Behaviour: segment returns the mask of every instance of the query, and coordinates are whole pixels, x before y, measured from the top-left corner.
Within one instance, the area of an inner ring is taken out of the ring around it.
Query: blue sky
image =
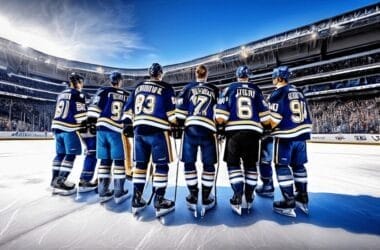
[[[182,62],[218,52],[239,45],[336,15],[377,2],[368,0],[307,0],[303,1],[269,0],[234,1],[220,0],[137,0],[129,1],[107,0],[64,0],[60,1],[44,0],[0,0],[0,23],[2,27],[0,31],[0,36],[4,37],[53,55],[92,63],[123,68],[145,68],[153,62],[159,62],[164,65]]]

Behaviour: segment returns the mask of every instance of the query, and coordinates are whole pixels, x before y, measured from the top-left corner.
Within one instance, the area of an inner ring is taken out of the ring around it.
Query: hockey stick
[[[217,180],[220,164],[220,153],[221,139],[217,138],[217,162],[218,160],[217,164],[215,176],[214,185],[214,189],[215,203],[217,203]]]
[[[154,168],[153,163],[151,160],[149,167],[150,181],[151,179],[152,185],[152,192],[148,200],[147,205],[150,205],[155,193],[155,190],[153,186],[154,185],[153,182],[153,174]]]
[[[180,162],[179,155],[177,147],[176,139],[174,138],[173,137],[174,141],[174,146],[177,158],[177,164],[176,175],[175,188],[174,199],[174,203],[176,200],[177,193],[178,183],[178,178],[179,166]]]

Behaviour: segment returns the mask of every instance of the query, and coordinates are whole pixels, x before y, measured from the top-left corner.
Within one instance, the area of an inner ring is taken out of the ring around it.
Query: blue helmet
[[[149,71],[149,75],[153,77],[157,77],[159,75],[163,73],[163,71],[162,66],[158,63],[154,63],[150,66]]]
[[[111,73],[109,79],[110,77],[110,80],[112,84],[116,84],[121,80],[123,79],[122,74],[118,72],[115,71]]]
[[[249,76],[249,70],[247,66],[239,66],[236,71],[236,77],[239,78],[248,78]]]
[[[281,66],[279,67],[274,69],[272,75],[272,79],[279,77],[280,78],[285,79],[283,80],[288,81],[289,78],[291,73],[289,70],[288,66]]]

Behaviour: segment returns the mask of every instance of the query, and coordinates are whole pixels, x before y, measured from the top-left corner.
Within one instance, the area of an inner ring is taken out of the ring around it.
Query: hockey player
[[[287,66],[282,66],[273,70],[272,79],[276,88],[271,94],[269,101],[270,109],[271,123],[273,130],[272,134],[275,138],[274,143],[274,162],[278,181],[284,199],[280,201],[275,201],[273,205],[274,211],[286,215],[296,217],[295,210],[296,202],[305,213],[308,213],[307,174],[306,169],[304,165],[307,161],[306,142],[310,137],[312,126],[311,118],[304,95],[294,86],[289,84],[288,81],[290,74],[289,70]],[[295,184],[297,195],[294,195],[293,184]],[[289,168],[289,164],[292,169]]]
[[[179,124],[184,124],[185,128],[183,138],[181,153],[181,160],[184,164],[185,179],[190,193],[186,198],[187,205],[190,210],[194,211],[194,215],[197,216],[198,193],[198,177],[195,163],[197,159],[198,147],[200,147],[203,167],[202,178],[202,203],[201,216],[204,216],[205,212],[215,206],[215,198],[211,193],[214,185],[215,173],[215,168],[214,164],[217,162],[216,141],[215,132],[216,134],[216,128],[214,120],[214,107],[217,103],[218,91],[217,87],[206,82],[207,78],[207,69],[203,64],[196,67],[196,82],[188,83],[179,94],[177,98],[176,116]]]
[[[53,130],[56,143],[56,155],[53,161],[53,168],[51,185],[53,188],[53,193],[68,195],[75,193],[75,184],[67,182],[66,180],[72,169],[76,155],[81,155],[81,143],[78,135],[78,131],[81,127],[81,123],[86,119],[86,112],[85,97],[81,90],[83,86],[83,78],[79,75],[74,73],[69,76],[69,88],[60,93],[57,98],[55,113],[52,123],[52,130]]]
[[[97,162],[96,155],[96,119],[90,117],[85,120],[82,124],[83,128],[79,131],[80,133],[80,137],[82,142],[85,146],[85,157],[81,174],[78,186],[78,192],[88,192],[97,189],[97,179],[94,183],[92,181]],[[86,104],[87,108],[91,103],[91,98],[87,93],[83,93],[85,96]]]
[[[261,90],[255,85],[249,82],[249,70],[247,66],[239,66],[236,71],[237,82],[231,83],[222,93],[217,105],[215,118],[218,124],[224,124],[226,133],[226,142],[224,159],[227,163],[228,172],[230,181],[234,194],[230,201],[233,211],[241,215],[243,206],[250,210],[254,199],[253,194],[255,188],[257,184],[257,170],[256,163],[258,158],[259,148],[259,140],[263,132],[263,127],[262,123],[269,123],[269,114],[267,106],[265,104]],[[243,195],[247,203],[243,205]],[[244,172],[241,167],[242,160]]]
[[[111,86],[107,87],[103,87],[99,89],[94,97],[93,101],[88,110],[88,117],[97,119],[96,125],[97,131],[97,146],[97,158],[101,160],[98,170],[98,191],[101,203],[108,201],[114,196],[114,202],[118,204],[127,199],[128,191],[124,189],[125,177],[125,166],[124,168],[125,153],[124,146],[126,142],[122,134],[123,128],[122,116],[123,112],[123,107],[127,99],[128,94],[125,90],[121,89],[122,83],[122,75],[118,72],[112,72],[110,75]],[[109,188],[111,180],[111,167],[114,162],[113,174],[114,190],[112,192]]]
[[[169,163],[173,160],[172,156],[170,140],[168,135],[168,131],[171,123],[175,123],[175,101],[174,90],[169,84],[162,81],[163,71],[161,65],[157,63],[153,63],[149,69],[150,80],[137,84],[130,97],[125,107],[125,117],[133,121],[134,133],[134,138],[133,153],[136,164],[133,173],[133,181],[134,187],[132,203],[132,211],[134,215],[146,207],[146,203],[142,197],[145,184],[148,164],[152,154],[152,162],[156,165],[153,179],[154,205],[156,212],[156,217],[160,217],[174,210],[175,206],[174,202],[164,198],[168,180]]]

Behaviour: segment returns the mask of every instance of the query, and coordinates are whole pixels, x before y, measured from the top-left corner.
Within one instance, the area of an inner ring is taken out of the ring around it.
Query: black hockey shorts
[[[260,135],[254,131],[232,131],[226,134],[226,145],[224,157],[224,161],[230,166],[240,166],[241,160],[243,161],[243,165],[247,167],[251,167],[255,166],[258,159],[259,149],[259,143]]]

